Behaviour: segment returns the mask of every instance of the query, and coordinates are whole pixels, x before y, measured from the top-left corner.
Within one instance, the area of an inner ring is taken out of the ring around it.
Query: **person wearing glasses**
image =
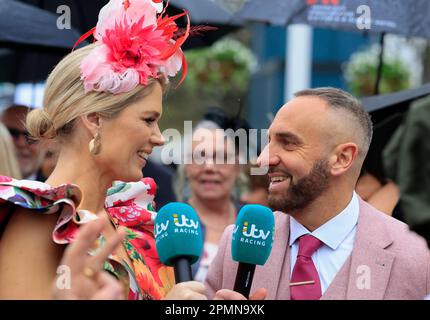
[[[31,139],[25,126],[25,120],[27,115],[32,109],[23,105],[11,105],[2,112],[0,119],[4,126],[8,129],[9,133],[12,138],[15,148],[16,155],[21,173],[22,178],[28,180],[44,181],[45,177],[40,172],[41,165],[45,155],[45,150],[33,139]]]
[[[188,202],[197,212],[200,218],[204,242],[203,253],[201,257],[192,267],[193,278],[197,281],[204,282],[209,268],[218,250],[218,245],[225,228],[235,222],[237,214],[241,206],[239,201],[240,185],[245,183],[243,179],[242,167],[239,162],[239,147],[235,145],[234,137],[226,133],[227,127],[235,127],[226,125],[211,116],[216,112],[222,114],[221,110],[211,109],[208,113],[195,127],[191,137],[190,148],[192,155],[191,162],[178,167],[177,177],[175,185],[177,196],[180,200]]]

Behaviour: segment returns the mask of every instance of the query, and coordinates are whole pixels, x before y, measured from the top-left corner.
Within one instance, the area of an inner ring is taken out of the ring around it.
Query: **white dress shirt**
[[[352,199],[343,211],[321,226],[312,233],[292,217],[290,220],[290,240],[289,238],[291,266],[290,275],[291,276],[297,257],[299,246],[298,238],[303,235],[310,234],[322,241],[323,245],[312,255],[312,259],[318,272],[321,284],[322,295],[325,292],[351,253],[353,248],[356,232],[359,213],[359,203],[357,195],[354,191]]]

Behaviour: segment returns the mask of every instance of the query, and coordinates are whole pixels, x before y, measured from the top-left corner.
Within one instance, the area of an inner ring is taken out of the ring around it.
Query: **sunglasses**
[[[7,129],[14,140],[18,140],[21,136],[23,136],[28,144],[35,144],[37,141],[31,137],[27,131],[19,130],[20,129],[10,128],[8,127]]]

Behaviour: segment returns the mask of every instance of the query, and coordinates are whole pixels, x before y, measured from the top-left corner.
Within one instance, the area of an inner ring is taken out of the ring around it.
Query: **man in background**
[[[1,122],[5,125],[13,139],[14,144],[19,165],[23,179],[43,181],[45,180],[40,171],[40,168],[45,155],[45,151],[41,147],[39,143],[30,138],[25,127],[25,120],[27,115],[32,109],[23,105],[11,105],[2,112],[0,118]]]

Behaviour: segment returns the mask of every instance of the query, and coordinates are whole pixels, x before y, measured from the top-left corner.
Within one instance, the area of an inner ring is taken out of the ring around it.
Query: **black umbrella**
[[[430,82],[417,88],[405,90],[394,93],[369,97],[362,98],[361,101],[363,105],[366,109],[372,115],[372,119],[374,123],[378,123],[394,113],[403,113],[407,111],[410,103],[416,100],[426,96],[430,94]]]
[[[231,32],[236,31],[240,25],[240,20],[233,20],[232,14],[221,8],[211,0],[170,0],[167,11],[170,16],[181,12],[185,9],[189,14],[192,27],[205,26],[215,27],[213,29],[206,31],[197,36],[190,36],[184,44],[182,48],[186,50],[195,48],[206,47],[211,45],[222,37]],[[179,21],[179,25],[185,26],[186,19],[182,17],[182,21]]]
[[[366,109],[371,114],[374,125],[374,133],[371,145],[363,167],[372,174],[382,180],[386,177],[383,166],[382,157],[382,151],[400,124],[402,123],[411,103],[423,97],[430,95],[430,83],[414,89],[406,90],[394,93],[364,98],[360,100]]]
[[[430,0],[416,0],[412,1],[396,0],[293,0],[288,1],[282,0],[248,0],[236,14],[235,18],[266,22],[277,25],[285,25],[297,23],[305,23],[317,27],[329,28],[360,32],[377,33],[381,35],[381,50],[378,71],[375,86],[375,94],[379,94],[379,86],[382,70],[383,47],[384,37],[386,33],[430,38],[430,25],[427,20],[430,15]]]
[[[427,20],[430,13],[430,1],[424,0],[407,1],[403,0],[331,0],[327,1],[317,0],[264,0],[248,0],[235,16],[239,18],[268,22],[277,25],[287,25],[293,23],[306,23],[318,27],[339,29],[353,31],[360,31],[364,30],[375,33],[391,33],[407,36],[430,37],[430,25]],[[370,21],[362,19],[367,11],[370,15]],[[365,22],[370,22],[370,28],[366,28]]]
[[[240,24],[239,20],[233,19],[233,15],[229,12],[225,10],[213,1],[209,0],[171,0],[169,5],[179,8],[184,8],[189,12],[190,18],[193,23],[204,24],[228,25],[233,24]]]
[[[0,63],[1,67],[0,78],[0,82],[29,82],[44,80],[51,69],[62,57],[70,51],[73,45],[80,37],[80,33],[74,29],[59,29],[57,26],[58,15],[27,4],[12,0],[0,0],[0,49]]]
[[[0,47],[7,48],[20,48],[46,50],[58,50],[63,51],[71,48],[79,37],[79,33],[72,29],[61,29],[57,28],[57,22],[58,16],[44,10],[19,2],[11,0],[0,0]]]
[[[72,25],[83,33],[89,30],[97,24],[99,10],[110,1],[108,0],[26,0],[19,0],[22,2],[43,8],[45,10],[55,13],[58,7],[63,5],[69,7],[72,14],[71,19]],[[167,14],[171,15],[184,9],[188,11],[192,24],[206,24],[223,26],[238,25],[238,22],[234,22],[232,14],[219,6],[211,0],[170,0]]]

